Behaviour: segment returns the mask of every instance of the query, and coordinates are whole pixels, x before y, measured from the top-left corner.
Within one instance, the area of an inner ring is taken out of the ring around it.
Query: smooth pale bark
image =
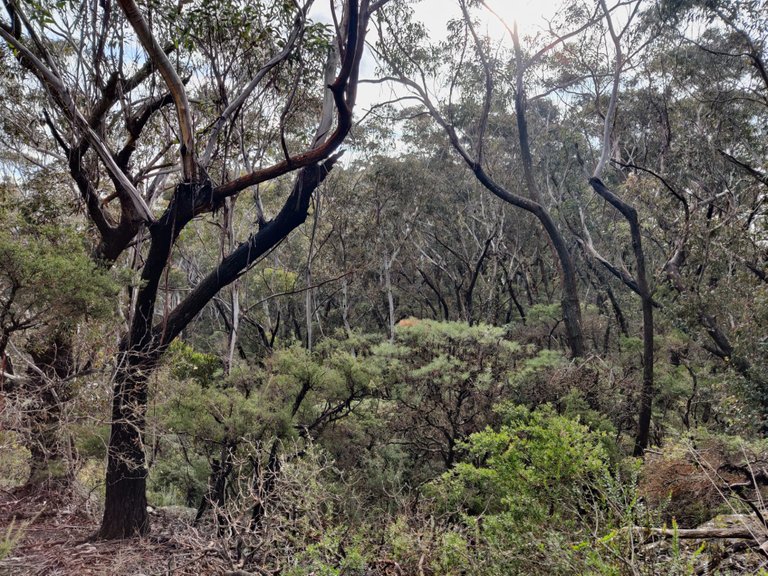
[[[183,178],[187,182],[196,181],[197,164],[195,157],[195,149],[194,128],[191,109],[184,84],[165,52],[157,41],[134,0],[117,0],[126,18],[133,28],[139,40],[163,78],[172,96],[177,112],[177,116],[180,135],[180,152]]]
[[[388,332],[390,342],[393,342],[395,338],[395,307],[391,279],[391,271],[392,261],[394,257],[386,253],[383,257],[383,261],[382,265],[383,269],[383,274],[384,288],[386,296],[388,309]]]

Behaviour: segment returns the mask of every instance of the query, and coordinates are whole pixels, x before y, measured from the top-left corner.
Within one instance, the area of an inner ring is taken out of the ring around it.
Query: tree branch
[[[134,0],[117,0],[125,15],[150,58],[164,79],[173,98],[177,111],[180,134],[180,152],[183,176],[186,182],[194,182],[197,178],[196,170],[194,130],[191,111],[184,84],[162,48],[153,35]]]

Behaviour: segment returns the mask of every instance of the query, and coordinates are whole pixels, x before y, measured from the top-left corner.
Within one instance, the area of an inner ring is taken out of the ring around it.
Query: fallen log
[[[764,530],[758,529],[752,529],[744,526],[723,528],[710,527],[689,529],[659,528],[649,528],[635,526],[632,531],[647,535],[654,535],[669,538],[676,537],[682,539],[746,539],[765,540],[768,536]]]

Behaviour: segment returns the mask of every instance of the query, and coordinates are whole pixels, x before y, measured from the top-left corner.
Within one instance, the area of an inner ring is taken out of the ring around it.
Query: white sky
[[[531,35],[546,28],[546,20],[552,19],[565,0],[486,0],[488,5],[511,27],[516,21],[522,36]],[[448,20],[460,17],[461,13],[457,0],[421,0],[413,5],[416,20],[424,22],[433,41],[445,38]],[[381,85],[361,84],[358,93],[358,103],[356,115],[358,117],[373,104],[393,97],[392,91]],[[480,17],[486,32],[491,36],[511,42],[503,26],[493,14],[484,9],[476,12]],[[331,22],[328,1],[318,1],[313,7],[310,16],[318,21]],[[375,72],[375,63],[368,54],[361,63],[361,78],[373,77]]]
[[[511,27],[516,20],[522,35],[533,33],[547,25],[545,19],[551,18],[556,12],[557,7],[562,4],[564,0],[486,0],[489,7],[501,17]],[[460,17],[460,10],[455,0],[423,0],[415,6],[416,17],[426,24],[434,38],[438,38],[440,34],[444,33],[446,22],[451,18]],[[486,10],[475,12],[479,15],[486,14],[484,21],[491,36],[500,37],[506,33],[496,18]]]
[[[558,6],[563,4],[565,0],[486,0],[488,5],[511,26],[515,20],[523,34],[532,33],[545,25],[545,19],[551,18],[556,12]],[[414,11],[417,19],[425,23],[434,40],[444,34],[448,20],[460,16],[460,10],[456,0],[422,0],[414,4]],[[317,20],[327,22],[331,21],[328,2],[316,2],[309,15]],[[485,13],[489,32],[494,36],[503,35],[503,29],[494,16],[484,10],[478,14]]]

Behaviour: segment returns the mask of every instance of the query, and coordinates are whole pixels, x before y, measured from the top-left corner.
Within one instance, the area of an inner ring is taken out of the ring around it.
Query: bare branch
[[[223,127],[240,108],[268,73],[281,62],[285,60],[293,49],[298,39],[303,32],[306,21],[306,12],[311,3],[308,3],[299,13],[294,22],[294,26],[288,39],[283,49],[266,62],[249,83],[227,107],[215,122],[208,139],[200,164],[204,169],[209,166],[218,136]]]
[[[174,100],[177,111],[180,134],[180,152],[184,181],[189,182],[195,181],[197,176],[196,171],[194,130],[191,111],[184,84],[162,48],[155,38],[134,0],[118,0],[123,12],[136,33],[139,40],[164,79]]]
[[[611,137],[615,114],[617,107],[619,86],[623,63],[623,58],[621,46],[621,38],[615,31],[610,12],[606,5],[605,0],[600,0],[600,4],[603,8],[609,31],[611,37],[614,45],[615,54],[614,73],[612,86],[608,109],[605,115],[603,135],[603,146],[601,156],[594,170],[592,177],[596,179],[600,177],[610,156],[612,144]]]
[[[52,71],[25,46],[4,28],[0,26],[0,36],[18,51],[20,61],[37,76],[74,126],[83,133],[111,175],[127,193],[139,218],[147,222],[153,221],[151,212],[141,195],[127,176],[118,166],[104,143],[77,108],[66,87],[58,76]]]
[[[368,22],[368,0],[362,0],[359,7],[355,0],[348,3],[349,12],[346,21],[345,47],[341,61],[341,68],[334,81],[329,87],[337,115],[336,128],[330,135],[314,142],[305,152],[291,157],[266,168],[257,170],[216,187],[213,192],[213,201],[214,205],[250,186],[255,185],[288,173],[300,168],[320,162],[329,157],[342,143],[352,126],[352,110],[356,100],[359,66],[365,46],[365,32]]]

